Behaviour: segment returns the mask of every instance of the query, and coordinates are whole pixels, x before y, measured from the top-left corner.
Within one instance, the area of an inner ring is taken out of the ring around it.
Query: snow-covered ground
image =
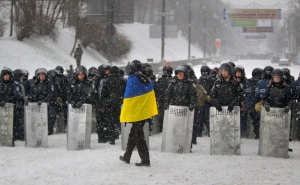
[[[144,185],[163,184],[229,184],[257,184],[292,185],[300,183],[299,171],[300,169],[300,142],[296,141],[290,142],[290,148],[295,149],[288,159],[282,159],[262,157],[257,155],[258,149],[258,140],[242,139],[241,145],[242,156],[211,156],[209,153],[210,141],[207,136],[197,139],[198,144],[193,146],[193,153],[185,154],[164,153],[160,152],[162,136],[161,134],[150,136],[150,151],[151,167],[137,167],[133,164],[140,161],[137,151],[134,152],[131,160],[131,164],[126,164],[120,161],[118,157],[123,154],[120,140],[116,140],[116,145],[104,144],[97,144],[97,134],[92,134],[92,147],[90,150],[76,151],[67,151],[66,146],[66,134],[57,134],[49,137],[49,148],[45,149],[39,148],[26,148],[24,142],[16,141],[16,147],[11,148],[5,147],[0,148],[0,166],[1,170],[0,177],[0,185],[13,184],[26,184],[30,185],[37,184],[105,184],[109,185],[128,184]]]

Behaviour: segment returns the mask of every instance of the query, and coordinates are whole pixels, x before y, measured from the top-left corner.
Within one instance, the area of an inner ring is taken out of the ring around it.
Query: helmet
[[[202,66],[200,70],[202,76],[206,76],[210,75],[210,71],[211,71],[209,67],[207,66]]]
[[[244,76],[245,78],[245,72],[243,67],[239,65],[236,65],[234,69],[235,69],[235,73],[238,71],[240,71],[243,79]],[[236,76],[236,75],[235,74],[235,76]]]
[[[130,72],[131,74],[138,71],[141,71],[142,65],[141,67],[141,62],[138,60],[133,60],[130,64]]]
[[[230,74],[228,75],[235,76],[234,70],[232,66],[228,63],[225,63],[221,64],[221,65],[219,69],[219,75],[222,76],[222,73],[224,70],[228,72]]]
[[[98,74],[101,75],[105,75],[105,71],[106,69],[110,69],[112,67],[108,64],[101,64],[98,68]]]
[[[187,72],[188,78],[193,79],[195,76],[196,78],[196,76],[191,64],[185,64],[181,66],[185,66],[187,70]]]
[[[58,74],[63,75],[64,71],[63,67],[62,66],[58,66],[54,69],[57,70]]]
[[[233,67],[231,68],[235,68],[235,63],[231,61],[229,61],[228,64],[229,64]]]
[[[272,66],[266,66],[264,69],[264,78],[269,79],[271,78],[272,73],[274,69]]]
[[[283,68],[282,71],[284,76],[289,77],[290,75],[290,70],[287,68]]]
[[[12,79],[13,74],[11,69],[7,67],[3,67],[3,69],[1,71],[1,77],[3,78],[4,75],[8,74],[10,77],[9,81],[13,80]]]
[[[98,71],[96,67],[93,67],[89,68],[88,72],[88,76],[97,76],[98,75]]]
[[[176,67],[175,71],[175,75],[176,75],[180,72],[182,72],[186,74],[187,72],[187,68],[185,66],[181,65],[180,65]]]
[[[36,74],[38,77],[39,74],[43,74],[47,75],[47,70],[44,68],[40,68],[36,70]]]
[[[79,73],[83,73],[85,76],[86,78],[87,73],[87,69],[83,66],[78,66],[75,70],[75,74],[77,77]]]
[[[275,69],[272,71],[272,82],[274,82],[274,78],[273,77],[275,76],[279,76],[280,78],[280,82],[283,82],[283,75],[284,77],[283,72],[281,69]]]
[[[143,71],[145,72],[143,74],[147,76],[148,77],[154,76],[153,75],[153,71],[150,67],[146,67]]]
[[[148,63],[142,63],[141,65],[141,69],[145,69],[147,67],[152,68],[152,66]]]
[[[24,70],[25,73],[24,76],[27,80],[28,79],[29,73],[27,70]]]
[[[261,77],[262,73],[262,70],[259,68],[254,68],[252,72],[252,77]]]
[[[172,75],[173,73],[173,68],[170,66],[164,66],[163,69],[163,74],[165,74]]]
[[[13,71],[13,75],[15,79],[20,79],[22,75],[24,76],[25,75],[25,71],[21,69],[17,69]]]
[[[48,79],[50,80],[54,80],[55,78],[58,74],[57,70],[49,70],[47,73]]]
[[[120,68],[119,71],[119,75],[120,77],[124,77],[124,73],[125,73],[123,69]]]
[[[215,77],[216,77],[217,73],[214,69],[211,69],[210,72],[210,76]]]
[[[119,68],[116,66],[112,66],[110,69],[110,73],[115,75],[119,74]]]

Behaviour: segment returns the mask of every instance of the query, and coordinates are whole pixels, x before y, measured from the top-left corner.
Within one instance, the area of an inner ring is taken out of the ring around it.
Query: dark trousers
[[[253,107],[250,111],[250,115],[253,122],[252,123],[254,128],[253,132],[255,133],[256,137],[259,137],[260,123],[260,117],[258,111],[257,113]]]
[[[160,107],[159,105],[159,121],[158,125],[159,129],[159,132],[162,132],[163,131],[163,127],[164,113],[165,112],[164,107],[162,104]]]
[[[150,159],[148,147],[145,139],[143,128],[145,124],[145,119],[144,121],[136,122],[132,123],[132,127],[130,132],[128,141],[125,154],[124,155],[124,159],[128,162],[130,162],[131,156],[133,151],[136,146],[141,159],[141,163],[150,165]]]
[[[206,110],[206,106],[197,106],[195,107],[194,118],[193,131],[193,135],[198,136],[202,136],[202,133],[204,125],[206,119],[205,115],[206,116],[205,112]]]
[[[14,111],[13,126],[13,132],[14,140],[19,139],[19,140],[23,140],[25,139],[24,130],[24,108],[22,107],[23,108],[18,108],[14,107]]]
[[[56,118],[57,110],[57,105],[55,104],[49,104],[48,107],[48,135],[52,135],[54,133],[54,129],[53,131],[54,127]]]

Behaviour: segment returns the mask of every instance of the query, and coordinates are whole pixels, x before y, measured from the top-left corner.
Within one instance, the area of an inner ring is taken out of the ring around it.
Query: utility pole
[[[204,26],[203,30],[204,28],[203,32],[204,36],[204,48],[203,46],[204,60],[206,57],[206,15],[207,7],[204,5],[203,7],[204,15],[203,28]]]
[[[111,66],[112,64],[112,44],[113,34],[114,12],[114,1],[110,0],[107,0],[107,15],[106,32],[108,33],[106,33],[108,45],[108,59]]]
[[[162,0],[162,36],[161,40],[162,38],[161,42],[162,40],[161,47],[161,63],[164,64],[164,54],[165,38],[165,27],[166,17],[165,0]]]
[[[188,60],[190,63],[191,58],[190,60],[191,56],[191,18],[192,14],[191,9],[191,0],[189,0],[189,6],[188,4],[189,8],[189,26],[188,41]]]

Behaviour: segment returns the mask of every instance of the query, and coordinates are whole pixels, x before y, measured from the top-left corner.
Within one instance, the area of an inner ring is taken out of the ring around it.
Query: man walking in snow
[[[80,44],[78,44],[78,46],[75,51],[74,56],[74,57],[76,60],[77,67],[81,65],[81,60],[83,52],[83,51]]]

